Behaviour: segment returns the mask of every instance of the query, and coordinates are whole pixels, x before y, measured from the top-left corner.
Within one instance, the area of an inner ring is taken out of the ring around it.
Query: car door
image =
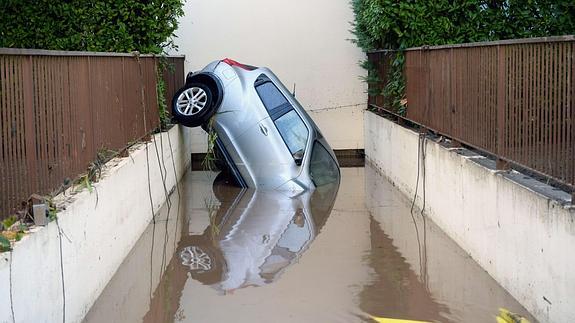
[[[285,145],[272,120],[269,117],[262,120],[243,134],[235,143],[237,156],[234,160],[241,160],[236,166],[242,175],[249,174],[249,176],[253,182],[253,187],[265,189],[274,189],[298,175],[298,168]],[[251,186],[249,182],[247,186]]]

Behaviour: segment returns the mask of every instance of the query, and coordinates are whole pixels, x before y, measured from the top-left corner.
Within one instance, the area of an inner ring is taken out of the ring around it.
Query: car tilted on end
[[[224,160],[230,172],[240,186],[287,191],[302,191],[338,181],[340,177],[339,166],[333,151],[313,121],[293,96],[272,72],[268,68],[245,65],[229,59],[212,62],[199,72],[187,74],[185,86],[175,93],[172,103],[172,113],[175,121],[189,127],[201,126],[205,130],[211,129],[218,135],[215,143],[218,157]]]

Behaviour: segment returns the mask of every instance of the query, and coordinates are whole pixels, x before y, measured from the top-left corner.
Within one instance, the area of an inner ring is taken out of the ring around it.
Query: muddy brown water
[[[370,166],[363,168],[343,168],[341,185],[295,196],[283,193],[236,189],[229,186],[212,172],[191,172],[184,177],[180,185],[144,233],[86,316],[84,322],[376,322],[369,317],[438,322],[494,322],[500,307],[522,315],[532,322],[536,320],[432,222],[419,214],[417,209],[412,215],[410,200]]]

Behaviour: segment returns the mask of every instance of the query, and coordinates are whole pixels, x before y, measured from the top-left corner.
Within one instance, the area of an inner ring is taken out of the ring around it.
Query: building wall
[[[363,111],[367,98],[365,85],[359,78],[366,73],[357,64],[366,57],[349,39],[353,37],[350,31],[353,14],[348,0],[318,0],[314,1],[298,0],[287,1],[271,0],[250,0],[238,1],[216,0],[192,0],[185,3],[185,16],[181,18],[175,42],[179,47],[178,53],[186,55],[185,72],[199,70],[212,61],[228,57],[243,63],[271,68],[290,90],[296,83],[296,96],[320,127],[334,149],[363,149]],[[200,129],[194,131],[194,152],[204,152],[206,140]]]
[[[422,195],[424,190],[422,176],[425,168],[425,213],[502,286],[541,322],[575,322],[575,308],[572,301],[575,297],[575,255],[569,247],[575,245],[575,208],[569,205],[567,193],[548,190],[553,197],[540,193],[542,184],[537,182],[524,185],[527,181],[526,176],[498,172],[489,166],[489,161],[466,150],[450,149],[428,139],[425,143],[425,167],[420,167],[417,204],[420,208],[423,204]],[[404,193],[411,197],[415,194],[418,171],[418,157],[418,133],[369,112],[365,112],[366,159],[375,166],[396,186]]]

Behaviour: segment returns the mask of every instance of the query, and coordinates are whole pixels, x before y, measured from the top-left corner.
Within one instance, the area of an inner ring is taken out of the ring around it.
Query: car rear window
[[[317,141],[315,141],[313,146],[309,169],[310,175],[316,187],[319,187],[331,183],[333,183],[339,180],[339,169],[336,163],[328,151],[324,147],[322,144]]]
[[[306,146],[309,133],[308,129],[295,110],[292,109],[277,119],[275,121],[276,126],[292,155],[299,151],[304,151]]]
[[[286,99],[272,82],[266,82],[257,86],[256,85],[256,90],[260,97],[264,105],[270,114],[271,114],[273,110],[289,102]]]

